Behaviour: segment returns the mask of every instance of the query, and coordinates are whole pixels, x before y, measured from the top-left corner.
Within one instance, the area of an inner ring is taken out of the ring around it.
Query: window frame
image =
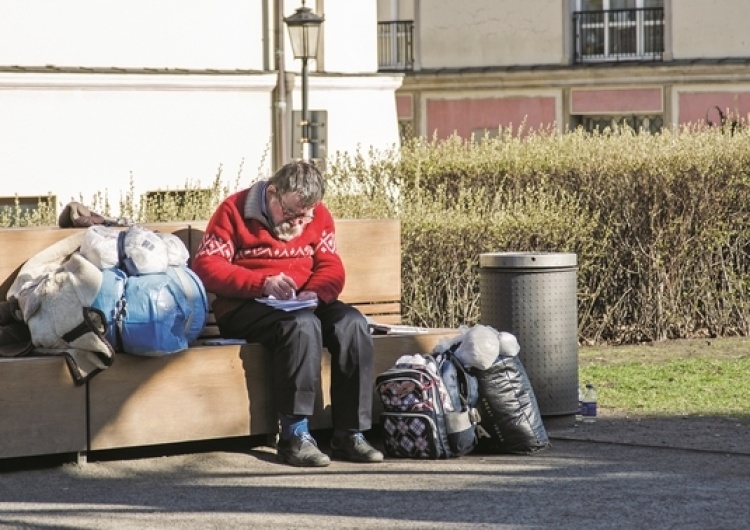
[[[661,60],[664,52],[664,0],[655,6],[653,0],[631,0],[633,7],[622,8],[612,7],[615,0],[600,0],[601,9],[593,9],[585,5],[586,0],[576,0],[574,4],[573,23],[574,39],[574,62],[584,63],[591,62],[609,62],[627,60]],[[631,38],[615,38],[616,33],[624,32],[635,32]],[[662,9],[662,18],[649,16],[651,9]],[[582,43],[584,33],[588,37],[592,36],[596,39],[589,45]],[[635,46],[630,49],[616,49],[618,45],[623,46],[629,43]],[[661,41],[661,50],[656,50],[654,44]],[[661,29],[661,38],[653,34]],[[584,19],[583,14],[591,16],[589,20]],[[600,14],[601,18],[597,20],[593,15]]]

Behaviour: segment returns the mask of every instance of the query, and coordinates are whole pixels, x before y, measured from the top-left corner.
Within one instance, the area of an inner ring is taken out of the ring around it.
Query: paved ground
[[[720,421],[723,434],[709,420],[701,436],[690,436],[701,429],[688,419],[661,429],[658,422],[628,418],[602,418],[594,425],[549,429],[553,448],[533,456],[473,454],[449,461],[414,461],[390,460],[374,466],[335,462],[325,469],[298,469],[276,464],[273,450],[263,446],[248,449],[246,440],[232,440],[171,448],[159,448],[159,452],[101,453],[85,465],[38,459],[3,462],[0,468],[0,528],[196,528],[389,528],[638,529],[750,529],[750,431],[745,423]],[[667,438],[656,434],[670,432]]]

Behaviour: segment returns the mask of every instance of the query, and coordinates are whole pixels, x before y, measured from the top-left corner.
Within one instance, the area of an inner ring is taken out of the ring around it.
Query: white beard
[[[273,231],[277,238],[283,241],[289,241],[301,235],[305,225],[301,224],[293,224],[289,222],[285,221],[278,224],[273,227]]]

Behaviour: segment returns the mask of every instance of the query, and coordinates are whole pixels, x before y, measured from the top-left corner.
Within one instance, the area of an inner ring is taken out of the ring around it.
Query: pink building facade
[[[396,96],[401,134],[433,138],[494,136],[503,130],[552,128],[562,131],[580,127],[590,131],[626,125],[638,130],[658,131],[690,124],[745,124],[750,117],[750,48],[743,37],[745,21],[750,19],[750,3],[743,0],[726,0],[720,3],[691,0],[534,0],[512,5],[490,0],[466,0],[457,11],[454,3],[443,0],[399,0],[395,11],[381,10],[379,17],[381,30],[388,26],[384,19],[400,18],[400,35],[408,34],[410,46],[396,65],[381,54],[381,70],[403,71],[404,81]]]

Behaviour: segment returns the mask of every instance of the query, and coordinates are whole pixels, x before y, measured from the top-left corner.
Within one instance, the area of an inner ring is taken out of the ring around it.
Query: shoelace
[[[317,447],[317,443],[314,438],[313,438],[309,432],[303,432],[299,434],[299,436],[301,443],[307,442],[311,443]]]
[[[352,437],[353,445],[356,446],[362,443],[367,443],[362,433],[357,432],[357,433],[352,434]]]

